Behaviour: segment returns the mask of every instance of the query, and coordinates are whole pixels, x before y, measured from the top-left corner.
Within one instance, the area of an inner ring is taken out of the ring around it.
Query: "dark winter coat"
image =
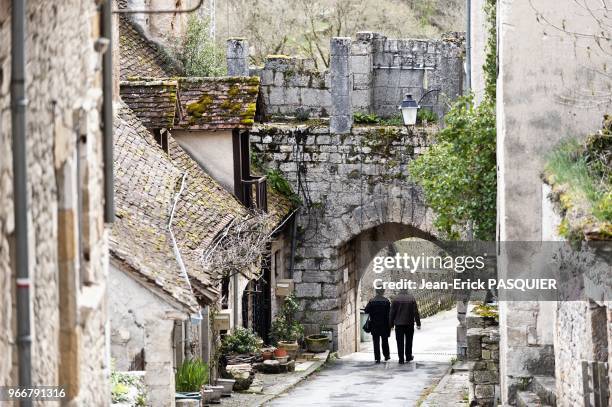
[[[378,295],[371,299],[366,306],[364,312],[369,315],[371,330],[371,334],[386,337],[390,336],[389,316],[390,308],[390,303],[388,299],[383,296]]]
[[[413,327],[415,323],[419,327],[421,326],[420,317],[417,304],[415,298],[410,294],[398,294],[393,300],[391,304],[391,309],[389,319],[390,327],[397,326],[408,326]]]

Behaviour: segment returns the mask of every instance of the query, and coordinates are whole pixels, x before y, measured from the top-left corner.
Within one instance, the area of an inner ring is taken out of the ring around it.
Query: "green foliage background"
[[[477,107],[471,94],[458,99],[445,117],[445,126],[436,137],[436,143],[411,163],[410,168],[411,176],[424,190],[428,204],[436,213],[435,226],[452,239],[459,239],[460,231],[472,227],[473,237],[478,240],[494,240],[496,227],[496,149],[495,86],[497,73],[495,23],[495,0],[488,0],[485,6],[489,27],[489,36],[487,46],[487,54],[483,68],[485,72],[485,98]]]
[[[225,53],[210,37],[208,21],[195,15],[190,17],[185,36],[181,38],[175,50],[178,60],[182,63],[186,76],[209,77],[213,77],[222,76],[227,74],[227,69],[225,59]]]

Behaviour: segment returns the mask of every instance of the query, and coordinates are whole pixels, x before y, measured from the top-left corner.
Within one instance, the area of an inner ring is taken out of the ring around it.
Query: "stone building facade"
[[[498,240],[503,241],[554,241],[554,219],[546,209],[547,191],[542,185],[541,176],[547,155],[561,141],[572,137],[581,138],[600,128],[603,115],[612,109],[609,95],[609,79],[605,73],[610,55],[596,45],[598,25],[594,17],[572,1],[541,0],[534,2],[499,2],[497,11],[499,74],[497,82],[498,119],[497,123],[498,173]],[[611,319],[609,305],[600,298],[596,301],[572,302],[501,302],[500,307],[500,361],[502,402],[514,406],[522,382],[538,376],[556,377],[557,405],[583,405],[582,393],[587,387],[579,361],[593,361],[592,334],[588,332],[591,321],[601,319],[607,313],[608,327]],[[504,275],[514,269],[525,267],[524,259],[530,252],[508,254],[502,251],[498,261],[500,274]],[[580,37],[571,33],[581,32]]]
[[[76,405],[107,405],[111,402],[108,375],[110,370],[107,345],[106,280],[108,259],[107,236],[103,214],[103,167],[101,121],[102,87],[101,82],[102,54],[95,50],[94,44],[100,36],[100,13],[94,1],[71,0],[67,1],[27,1],[26,18],[26,82],[28,103],[26,108],[28,224],[30,275],[31,282],[32,382],[37,385],[64,385],[68,399]],[[10,91],[11,71],[10,1],[0,1],[0,108],[0,355],[0,385],[17,385],[16,314],[15,308],[14,235]]]

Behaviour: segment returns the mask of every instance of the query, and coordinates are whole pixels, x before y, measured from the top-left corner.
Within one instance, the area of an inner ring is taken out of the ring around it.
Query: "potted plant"
[[[261,339],[250,329],[242,328],[238,327],[230,334],[224,336],[221,342],[221,346],[220,348],[221,354],[226,356],[234,354],[238,355],[251,354],[258,352],[261,346]]]
[[[315,353],[320,353],[328,350],[329,339],[327,334],[312,334],[314,335],[309,335],[305,337],[305,341],[308,351]]]
[[[304,328],[302,324],[295,320],[295,315],[299,307],[299,306],[293,295],[286,297],[277,316],[272,323],[271,334],[279,349],[284,349],[291,356],[295,358],[299,346],[297,340],[303,337]]]
[[[200,392],[209,378],[209,368],[206,363],[199,359],[189,359],[184,361],[175,374],[175,387],[178,398],[200,398]]]

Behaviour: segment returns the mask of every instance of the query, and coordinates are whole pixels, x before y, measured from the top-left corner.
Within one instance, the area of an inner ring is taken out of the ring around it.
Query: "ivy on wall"
[[[495,87],[497,72],[496,37],[495,20],[496,0],[487,0],[485,7],[489,29],[488,30],[487,53],[483,67],[485,75],[485,92],[484,99],[477,107],[471,94],[457,100],[445,117],[445,126],[436,137],[437,142],[412,162],[409,168],[412,179],[422,187],[428,204],[436,213],[435,226],[449,238],[459,239],[461,230],[471,229],[476,240],[494,240],[496,227],[496,150]]]

